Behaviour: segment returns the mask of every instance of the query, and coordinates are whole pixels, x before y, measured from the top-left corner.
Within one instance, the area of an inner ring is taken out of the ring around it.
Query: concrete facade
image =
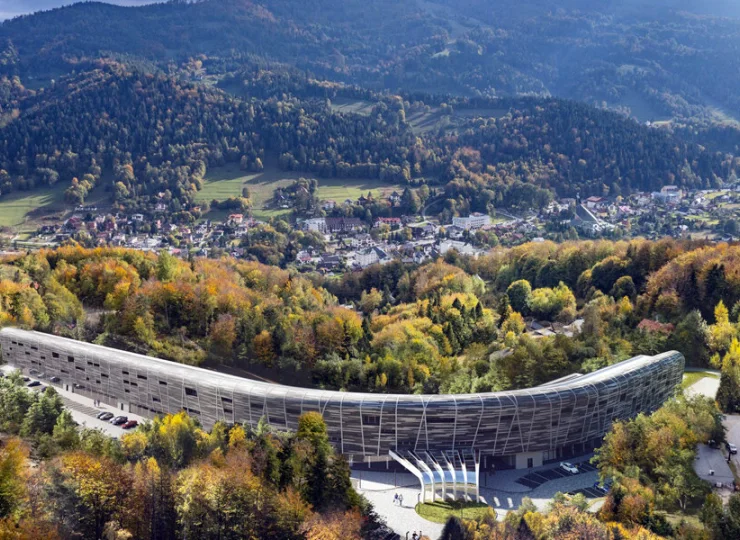
[[[25,370],[33,369],[61,378],[61,385],[115,407],[149,417],[186,410],[209,429],[217,420],[256,426],[262,416],[277,429],[295,430],[301,413],[317,410],[325,418],[332,444],[351,459],[387,458],[389,451],[474,451],[479,459],[500,458],[514,468],[532,458],[537,464],[597,447],[614,420],[631,418],[639,413],[654,411],[669,397],[682,379],[684,359],[680,353],[668,352],[654,356],[640,356],[589,374],[529,389],[506,392],[457,395],[394,395],[327,391],[270,384],[41,333],[10,328],[0,330],[3,359],[9,364]]]

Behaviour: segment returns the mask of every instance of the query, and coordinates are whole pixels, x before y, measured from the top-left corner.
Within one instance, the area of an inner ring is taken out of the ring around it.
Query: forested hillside
[[[296,434],[278,432],[262,421],[256,429],[219,423],[208,432],[184,412],[157,418],[119,439],[77,423],[53,387],[40,394],[26,389],[19,373],[0,380],[0,537],[24,540],[56,540],[74,538],[131,538],[151,540],[249,538],[284,540],[315,540],[341,537],[353,540],[382,538],[389,534],[386,527],[352,488],[348,462],[331,448],[323,419],[316,412],[301,416]]]
[[[286,168],[309,171],[322,176],[335,176],[337,166],[345,165],[347,174],[398,181],[404,179],[400,165],[414,140],[409,128],[381,114],[372,117],[332,114],[322,102],[300,101],[294,98],[242,101],[203,86],[180,82],[170,77],[127,71],[122,65],[113,64],[63,80],[43,92],[27,92],[25,99],[8,104],[0,145],[0,189],[5,192],[61,182],[71,187],[67,197],[79,203],[104,175],[115,202],[145,209],[159,193],[166,193],[166,199],[176,201],[173,211],[185,210],[201,184],[207,167],[239,161],[244,169],[260,170],[267,150],[277,157],[288,153],[281,161]],[[15,95],[9,92],[14,88],[8,81],[8,101]]]
[[[149,211],[162,199],[168,204],[175,220],[187,218],[207,171],[228,162],[239,163],[243,170],[260,171],[268,160],[284,170],[301,171],[319,177],[379,179],[384,182],[444,187],[452,212],[487,211],[491,205],[541,209],[554,196],[628,194],[635,190],[653,190],[670,183],[693,188],[708,188],[735,181],[740,162],[730,154],[717,153],[659,130],[651,129],[611,112],[563,100],[523,98],[510,99],[452,98],[442,105],[439,98],[422,94],[386,96],[297,77],[294,72],[278,69],[243,72],[233,82],[241,87],[241,98],[211,87],[160,74],[151,74],[116,63],[101,63],[94,69],[63,78],[44,90],[27,90],[18,78],[2,79],[0,98],[0,194],[62,183],[69,203],[81,204],[96,185],[102,184],[112,202],[130,210]],[[331,99],[358,94],[370,104],[371,114],[334,111]],[[419,132],[410,116],[427,115],[447,119],[436,129]],[[246,210],[251,201],[243,199],[232,201]]]
[[[723,244],[712,246],[673,240],[635,242],[538,243],[494,251],[477,259],[450,257],[416,267],[393,263],[333,278],[317,275],[302,275],[253,262],[230,259],[181,261],[164,252],[158,255],[131,250],[63,248],[7,258],[0,267],[0,322],[55,332],[191,364],[228,365],[288,381],[307,380],[320,387],[381,392],[461,392],[513,389],[537,385],[574,372],[588,372],[638,354],[653,354],[674,348],[684,353],[690,366],[719,365],[722,358],[734,350],[733,340],[740,338],[740,248]],[[532,337],[526,330],[529,319],[553,326],[559,335],[547,338]],[[105,311],[104,317],[86,322],[86,310]],[[565,326],[580,319],[575,328]]]
[[[19,61],[5,70],[49,76],[77,65],[81,59],[109,55],[143,58],[164,64],[203,55],[206,65],[218,71],[233,69],[246,62],[281,61],[324,77],[380,88],[493,96],[532,93],[576,99],[625,110],[643,121],[673,117],[707,116],[723,121],[738,109],[740,20],[734,3],[717,1],[592,2],[571,0],[554,5],[539,0],[498,2],[443,0],[399,2],[384,0],[360,1],[313,0],[310,4],[295,0],[207,0],[192,3],[174,2],[130,9],[92,2],[12,20],[0,26],[0,43],[11,42]]]

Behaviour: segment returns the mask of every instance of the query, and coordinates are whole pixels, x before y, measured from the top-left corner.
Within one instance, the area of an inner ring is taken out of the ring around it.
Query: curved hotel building
[[[626,419],[657,409],[672,393],[683,377],[684,357],[678,352],[636,357],[586,375],[572,375],[538,387],[514,391],[457,395],[401,395],[342,392],[292,387],[256,381],[42,333],[11,328],[0,329],[0,342],[4,362],[27,371],[33,369],[45,373],[46,378],[58,377],[62,388],[89,396],[120,409],[148,416],[185,410],[209,429],[217,421],[255,425],[263,415],[276,429],[295,430],[299,416],[306,411],[320,411],[326,422],[332,444],[352,461],[381,461],[392,457],[414,473],[425,487],[429,483],[434,498],[434,484],[454,484],[453,494],[476,489],[480,460],[491,460],[518,468],[531,467],[566,456],[586,453],[599,445],[615,420]]]

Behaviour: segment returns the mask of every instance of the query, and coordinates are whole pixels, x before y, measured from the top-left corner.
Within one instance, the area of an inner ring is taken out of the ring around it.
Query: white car
[[[561,462],[560,464],[560,468],[572,474],[576,474],[579,472],[578,468],[574,465],[568,462]]]

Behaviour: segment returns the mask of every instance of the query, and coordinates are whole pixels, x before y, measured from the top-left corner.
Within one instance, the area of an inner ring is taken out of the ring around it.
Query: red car
[[[124,423],[121,427],[121,428],[126,430],[134,428],[138,426],[138,421],[136,420],[131,420]]]

